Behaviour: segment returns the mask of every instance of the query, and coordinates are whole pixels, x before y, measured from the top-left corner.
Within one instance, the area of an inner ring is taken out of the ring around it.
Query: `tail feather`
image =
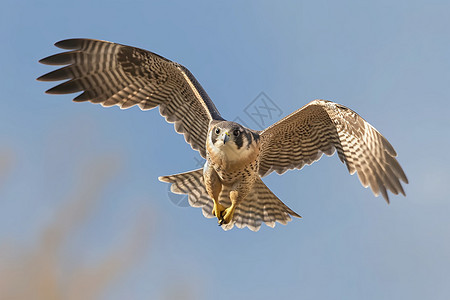
[[[263,221],[268,226],[273,228],[277,222],[285,225],[292,220],[291,216],[301,218],[301,216],[296,213],[283,203],[263,182],[259,177],[253,185],[252,190],[247,196],[236,208],[232,222],[222,225],[224,230],[231,230],[235,224],[239,228],[249,227],[248,228],[253,231],[258,231],[260,228]],[[229,194],[229,190],[225,189],[222,193],[220,200],[228,205],[231,204],[229,198],[225,196]]]
[[[221,225],[224,230],[230,230],[235,226],[241,228],[247,227],[253,231],[258,231],[263,222],[270,227],[274,227],[276,222],[286,225],[291,220],[291,216],[301,218],[298,214],[293,211],[274,195],[270,189],[258,178],[254,184],[252,190],[244,200],[236,207],[232,221],[230,223]],[[167,176],[160,176],[159,180],[165,182],[172,183],[171,191],[178,194],[188,194],[189,204],[193,207],[201,207],[204,216],[208,218],[212,218],[216,217],[212,214],[213,202],[206,190],[203,177],[203,169],[198,169],[193,171]],[[219,197],[219,202],[226,207],[231,205],[229,197],[231,187],[224,187]]]
[[[163,182],[172,183],[171,188],[171,192],[178,194],[188,194],[188,199],[190,206],[195,207],[201,207],[204,216],[208,218],[212,218],[216,217],[212,213],[213,205],[213,201],[209,196],[207,192],[204,184],[203,173],[203,169],[197,169],[189,172],[166,176],[162,176],[157,179]]]

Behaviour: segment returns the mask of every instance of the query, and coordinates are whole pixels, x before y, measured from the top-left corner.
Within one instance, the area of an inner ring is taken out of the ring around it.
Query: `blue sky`
[[[93,267],[108,254],[126,247],[129,238],[141,250],[128,255],[138,257],[129,267],[107,283],[99,295],[103,299],[315,299],[447,299],[450,295],[450,203],[448,195],[449,170],[445,152],[450,148],[449,128],[450,28],[448,1],[255,1],[226,2],[196,1],[39,1],[7,1],[0,12],[2,109],[0,115],[0,250],[14,267],[18,253],[28,253],[42,242],[42,231],[50,227],[63,228],[77,212],[69,206],[78,200],[93,199],[78,225],[66,231],[64,243],[56,254],[62,293],[70,294],[70,275],[76,266]],[[260,129],[244,110],[262,91],[275,102],[284,116],[316,98],[331,100],[354,109],[388,138],[399,154],[398,158],[411,182],[405,188],[407,196],[391,196],[390,206],[361,186],[356,176],[349,176],[337,157],[325,157],[311,166],[280,176],[273,174],[263,180],[275,194],[304,218],[283,226],[263,227],[257,234],[246,229],[223,232],[212,219],[205,219],[199,209],[179,207],[169,199],[167,185],[159,182],[156,177],[195,169],[198,156],[155,110],[143,112],[136,108],[125,110],[71,102],[72,96],[53,96],[43,94],[51,85],[34,79],[54,68],[36,63],[39,59],[57,52],[53,42],[70,37],[98,38],[147,49],[185,65],[198,79],[224,117],[231,120],[238,117],[251,127]],[[136,226],[145,228],[138,243],[130,236]],[[95,171],[107,177],[104,184],[95,181]]]

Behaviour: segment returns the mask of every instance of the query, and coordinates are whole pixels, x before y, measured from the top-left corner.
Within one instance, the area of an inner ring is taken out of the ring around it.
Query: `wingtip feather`
[[[170,183],[170,182],[167,176],[159,176],[158,179],[161,183],[162,182]]]
[[[73,50],[80,49],[82,45],[82,41],[85,39],[76,38],[72,38],[70,39],[60,40],[53,45],[59,48],[69,50]]]

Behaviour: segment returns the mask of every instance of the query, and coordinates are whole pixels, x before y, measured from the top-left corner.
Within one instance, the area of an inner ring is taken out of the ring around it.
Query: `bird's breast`
[[[209,163],[214,169],[223,183],[230,184],[239,180],[244,180],[252,177],[257,176],[259,167],[259,153],[258,149],[250,148],[240,154],[227,151],[207,144],[207,158]]]

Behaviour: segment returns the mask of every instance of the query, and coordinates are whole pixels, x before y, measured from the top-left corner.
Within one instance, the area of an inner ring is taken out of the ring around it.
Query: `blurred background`
[[[450,205],[448,187],[450,176],[446,154],[450,147],[449,128],[450,56],[450,3],[446,1],[261,1],[213,2],[209,1],[3,1],[0,13],[1,57],[0,81],[2,93],[0,116],[0,299],[385,299],[450,299]],[[127,110],[71,101],[74,95],[54,96],[43,94],[53,84],[38,82],[34,79],[55,68],[38,64],[39,59],[58,52],[53,43],[59,40],[74,37],[97,38],[147,49],[187,66],[215,102],[224,117],[230,120],[238,119],[255,129],[268,125],[317,98],[332,100],[356,110],[390,140],[411,183],[405,187],[407,197],[391,195],[391,205],[361,186],[356,176],[350,176],[336,156],[323,158],[311,166],[279,176],[274,173],[263,180],[275,194],[303,217],[284,226],[279,224],[273,229],[263,226],[257,234],[246,229],[224,232],[213,219],[204,219],[200,209],[187,207],[184,199],[168,193],[168,185],[158,181],[156,177],[198,168],[200,158],[155,110],[144,112],[135,107]],[[263,121],[251,113],[257,108],[266,113]],[[275,106],[271,116],[262,103]]]

